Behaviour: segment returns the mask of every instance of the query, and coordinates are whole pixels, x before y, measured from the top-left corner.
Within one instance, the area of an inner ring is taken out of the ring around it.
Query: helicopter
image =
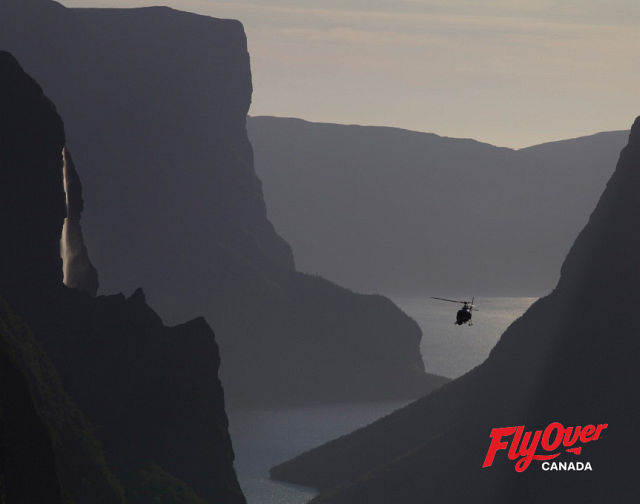
[[[451,302],[463,304],[462,308],[457,311],[455,324],[458,325],[468,324],[469,326],[473,325],[471,319],[472,321],[472,311],[477,310],[474,306],[474,296],[471,301],[460,301],[437,297],[431,297],[433,299]]]

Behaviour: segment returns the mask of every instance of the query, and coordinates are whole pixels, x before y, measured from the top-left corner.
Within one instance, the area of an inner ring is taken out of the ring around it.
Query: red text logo
[[[527,469],[533,460],[550,460],[559,456],[562,450],[578,455],[582,452],[582,446],[574,446],[578,443],[582,444],[597,440],[608,426],[607,424],[565,427],[559,422],[552,422],[544,430],[526,431],[524,425],[519,426],[495,428],[490,433],[491,442],[482,467],[484,468],[492,466],[497,452],[503,450],[508,450],[507,455],[510,460],[517,460],[515,467],[516,472],[522,472]]]

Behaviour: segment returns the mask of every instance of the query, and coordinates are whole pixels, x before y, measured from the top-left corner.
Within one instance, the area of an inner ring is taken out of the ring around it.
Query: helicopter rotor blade
[[[453,300],[451,299],[436,297],[432,297],[432,299],[434,299],[451,302],[463,304],[466,303],[468,304],[468,302],[466,301]]]

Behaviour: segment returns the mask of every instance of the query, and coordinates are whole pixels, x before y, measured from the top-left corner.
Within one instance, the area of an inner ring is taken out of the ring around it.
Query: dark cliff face
[[[3,285],[17,292],[57,287],[62,279],[69,285],[95,294],[97,290],[97,274],[90,261],[84,244],[80,222],[82,211],[81,185],[69,154],[63,155],[61,148],[65,143],[64,128],[55,108],[35,81],[25,78],[10,53],[2,52],[0,62],[4,69],[0,105],[3,112],[3,120],[0,126],[0,147],[2,151],[0,171],[1,182],[6,189],[0,208],[3,215],[14,215],[18,218],[6,221],[7,245],[0,253]],[[60,253],[61,245],[64,250],[64,265]],[[61,242],[61,222],[65,224]],[[48,212],[41,212],[40,208],[47,208]]]
[[[220,261],[220,246],[253,263],[268,263],[291,269],[293,262],[290,248],[277,236],[267,220],[259,182],[252,169],[250,147],[244,126],[252,90],[248,54],[242,26],[238,21],[213,19],[163,8],[135,9],[67,9],[54,2],[43,0],[28,9],[19,1],[4,2],[2,8],[0,45],[10,48],[24,66],[48,91],[63,116],[75,162],[82,168],[85,200],[84,227],[89,249],[103,280],[103,291],[135,290],[140,284],[155,292],[160,269],[140,267],[152,261],[174,278],[189,274],[187,261],[194,254]],[[179,281],[171,294],[154,292],[151,298],[169,306],[190,293]],[[167,313],[173,321],[202,313],[196,306],[187,313]],[[35,38],[20,27],[32,25]],[[190,282],[190,289],[198,289],[197,282]]]
[[[142,496],[150,501],[170,491],[173,479],[183,482],[207,502],[245,503],[233,467],[233,452],[229,435],[223,390],[217,376],[220,360],[213,332],[202,318],[174,327],[166,327],[147,303],[141,290],[128,299],[121,295],[92,297],[70,290],[65,297],[50,299],[46,309],[30,313],[34,330],[55,363],[68,392],[79,404],[89,419],[97,425],[107,460],[122,482],[129,500],[136,502]],[[153,488],[144,488],[144,476],[152,467],[169,475]]]
[[[0,292],[34,330],[35,338],[25,329],[17,332],[15,320],[3,310],[0,319],[2,329],[12,328],[0,341],[19,362],[34,391],[34,402],[51,436],[58,478],[65,493],[77,502],[147,502],[173,495],[181,502],[224,502],[242,504],[244,500],[235,475],[222,388],[217,376],[220,360],[213,333],[202,318],[176,327],[166,327],[146,303],[141,290],[128,299],[121,295],[95,298],[84,292],[63,286],[60,238],[65,217],[78,224],[80,207],[79,180],[71,164],[66,166],[68,211],[63,188],[63,151],[65,138],[62,121],[35,81],[25,74],[12,56],[0,51],[0,104],[4,113],[0,119],[0,189],[1,221],[10,245],[0,250]],[[42,435],[29,415],[19,382],[8,367],[6,379],[0,382],[3,404],[3,432],[6,485],[22,490],[16,479],[34,476],[34,483],[42,478],[44,494],[53,488],[44,482],[47,456]],[[33,426],[33,455],[42,454],[42,463],[28,470],[31,453],[17,456],[16,449]],[[78,407],[86,414],[104,448],[105,458],[86,420]],[[21,432],[15,426],[15,414],[24,414],[26,424]],[[75,234],[77,249],[86,256],[80,234]],[[50,501],[33,499],[24,502],[56,502],[53,495]],[[124,493],[115,477],[123,483]],[[51,364],[40,343],[51,358]]]
[[[45,351],[22,320],[13,313],[4,301],[0,298],[0,348],[9,355],[25,378],[39,418],[46,429],[48,447],[53,449],[55,459],[54,478],[62,487],[62,495],[73,498],[75,503],[88,503],[121,504],[125,502],[123,488],[106,463],[102,448],[86,418],[64,389],[56,370]],[[14,382],[3,380],[0,392],[5,397],[14,397],[21,389]],[[16,474],[28,475],[28,467],[14,468]],[[10,439],[17,434],[7,434],[10,444],[15,444],[18,439]],[[31,470],[44,466],[35,462]],[[28,448],[24,448],[25,456],[31,456]],[[14,415],[9,406],[4,409]],[[43,465],[48,459],[43,456]],[[35,502],[28,499],[20,502]],[[30,425],[30,421],[26,421],[25,425]],[[15,502],[10,499],[6,502]]]
[[[0,126],[0,187],[4,188],[0,202],[0,213],[3,219],[4,244],[0,249],[0,276],[4,289],[20,291],[55,287],[62,282],[62,263],[60,257],[60,233],[66,212],[62,176],[62,147],[64,143],[64,129],[53,105],[34,81],[25,77],[14,58],[6,52],[0,52],[0,64],[2,68],[2,92],[0,96],[0,108],[2,115]]]
[[[87,491],[96,502],[120,502],[117,486],[105,465],[100,449],[85,420],[63,390],[54,368],[26,326],[0,300],[0,345],[4,361],[1,367],[3,374],[0,384],[2,399],[3,446],[8,452],[4,461],[6,502],[55,502],[59,497],[58,478],[66,494],[71,493],[78,502],[86,502]],[[11,54],[0,51],[0,108],[3,112],[0,122],[0,178],[2,182],[1,213],[2,225],[7,234],[0,255],[0,295],[12,298],[19,304],[30,304],[29,299],[42,293],[56,291],[61,285],[62,262],[59,251],[60,232],[65,212],[64,192],[60,191],[62,180],[62,147],[64,143],[64,129],[52,103],[46,98],[38,85],[25,74]],[[43,478],[47,467],[53,470],[46,482]],[[27,445],[20,446],[25,435],[31,438]],[[17,488],[26,493],[20,499]],[[26,390],[28,397],[20,397]],[[17,375],[23,375],[23,384]]]
[[[640,272],[636,263],[640,248],[640,239],[634,231],[634,217],[640,214],[640,121],[636,120],[615,172],[588,223],[575,242],[563,266],[558,286],[550,295],[538,301],[506,331],[484,364],[430,395],[364,429],[305,454],[272,470],[273,477],[318,486],[325,492],[313,502],[341,503],[356,502],[423,502],[432,498],[440,502],[467,502],[472,499],[482,502],[622,502],[633,499],[639,490],[635,470],[636,425],[640,419],[640,408],[636,397],[640,324],[633,310],[640,301]],[[504,452],[499,452],[493,467],[481,469],[489,444],[489,432],[495,427],[526,425],[528,430],[543,429],[553,421],[569,426],[605,423],[609,426],[600,440],[584,445],[580,456],[563,452],[557,461],[590,462],[594,471],[582,473],[545,473],[537,460],[523,473],[517,473]]]
[[[230,400],[245,403],[401,396],[414,397],[444,382],[442,378],[425,375],[419,355],[420,328],[388,301],[375,296],[363,297],[317,278],[296,273],[291,249],[269,222],[245,126],[252,88],[246,40],[241,23],[185,13],[165,8],[131,9],[69,9],[45,0],[24,4],[14,0],[0,4],[0,46],[11,48],[30,72],[45,86],[64,117],[71,151],[82,174],[84,200],[83,231],[91,257],[100,274],[102,292],[132,292],[142,284],[150,302],[166,322],[176,323],[204,314],[215,329],[223,357],[222,376]]]
[[[51,438],[34,403],[28,380],[15,358],[14,348],[6,342],[11,330],[2,316],[0,320],[0,503],[48,503],[55,504],[62,503]]]

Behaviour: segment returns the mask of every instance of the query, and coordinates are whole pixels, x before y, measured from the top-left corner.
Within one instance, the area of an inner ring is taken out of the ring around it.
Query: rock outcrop
[[[220,502],[241,504],[245,502],[233,469],[233,453],[227,427],[223,390],[217,376],[220,360],[213,332],[201,318],[176,327],[166,327],[146,303],[142,290],[127,299],[122,295],[92,297],[89,293],[63,286],[63,265],[60,255],[60,238],[65,218],[78,219],[78,176],[64,164],[65,131],[55,108],[32,78],[25,74],[11,54],[0,52],[0,180],[0,221],[9,245],[0,249],[0,293],[34,330],[35,339],[24,328],[15,336],[17,324],[2,341],[19,359],[34,391],[34,401],[51,434],[60,486],[74,502],[154,502],[174,496],[180,502]],[[86,415],[104,449],[106,460],[83,414],[77,411],[63,387]],[[1,312],[3,327],[11,327],[11,317]],[[21,441],[23,437],[4,434],[5,442]],[[8,380],[6,394],[13,394],[14,379]],[[62,188],[65,171],[67,176],[67,196]],[[42,437],[33,426],[36,446]],[[42,344],[54,364],[38,347]],[[30,473],[22,470],[19,477],[28,478]]]
[[[252,87],[246,39],[241,23],[159,8],[129,9],[69,9],[49,0],[6,0],[0,4],[0,47],[10,48],[29,72],[46,88],[65,120],[70,149],[82,173],[84,201],[83,232],[104,293],[123,292],[129,294],[142,285],[151,303],[166,322],[178,323],[203,314],[214,326],[223,357],[222,376],[228,399],[236,403],[401,397],[415,397],[445,382],[443,378],[425,374],[419,351],[420,328],[385,298],[355,294],[316,277],[295,273],[292,251],[268,221],[260,183],[253,168],[253,152],[246,133],[246,115],[250,104]]]
[[[635,472],[635,456],[640,408],[635,392],[639,378],[640,323],[633,309],[640,303],[640,269],[636,266],[640,248],[640,236],[635,231],[635,218],[640,212],[640,117],[633,125],[627,146],[622,150],[618,165],[586,227],[581,231],[563,265],[560,280],[552,293],[534,304],[522,317],[512,324],[482,365],[424,398],[363,429],[307,453],[272,470],[274,478],[319,487],[323,493],[312,502],[336,504],[358,502],[376,503],[451,502],[625,502],[634,499],[640,490]],[[537,460],[524,473],[517,473],[504,451],[499,452],[492,467],[482,469],[492,427],[527,425],[527,430],[543,429],[553,421],[566,425],[609,424],[600,441],[583,444],[580,456],[563,451],[556,461],[590,463],[593,471],[566,473],[544,472]]]

